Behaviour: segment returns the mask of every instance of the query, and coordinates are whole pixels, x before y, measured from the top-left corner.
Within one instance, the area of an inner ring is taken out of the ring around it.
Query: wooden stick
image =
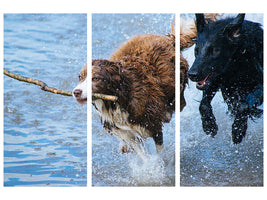
[[[118,97],[110,95],[108,95],[97,93],[92,93],[92,96],[93,100],[98,99],[107,100],[111,101],[115,101],[119,98]]]
[[[13,73],[5,69],[4,70],[4,74],[12,78],[17,79],[17,80],[26,82],[35,84],[41,86],[41,88],[42,90],[54,93],[68,96],[72,96],[72,92],[63,90],[50,87],[47,86],[46,83],[43,82],[39,80],[26,77],[22,76],[18,74]],[[118,97],[110,95],[101,94],[97,93],[92,93],[92,97],[95,101],[95,99],[100,99],[112,101],[116,101],[118,98]]]
[[[26,77],[22,76],[18,74],[13,73],[5,69],[4,70],[4,74],[12,78],[17,79],[17,80],[26,82],[35,84],[41,86],[41,88],[42,90],[54,93],[68,96],[72,96],[72,92],[63,90],[50,87],[47,86],[46,83],[43,82],[39,80]]]

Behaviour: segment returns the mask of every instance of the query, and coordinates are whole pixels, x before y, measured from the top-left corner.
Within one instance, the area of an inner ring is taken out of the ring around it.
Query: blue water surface
[[[87,138],[86,134],[87,124],[86,111],[87,107],[77,104],[73,97],[59,95],[41,90],[39,86],[23,82],[4,76],[4,186],[86,186],[87,182]],[[12,72],[43,81],[49,86],[70,91],[77,85],[79,71],[86,62],[87,58],[87,14],[4,14],[4,68]]]

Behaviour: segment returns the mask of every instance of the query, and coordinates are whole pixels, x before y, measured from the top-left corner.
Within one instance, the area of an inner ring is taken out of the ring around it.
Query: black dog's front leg
[[[213,88],[215,89],[208,88],[208,89],[203,91],[203,97],[200,104],[199,109],[201,116],[203,129],[206,134],[209,135],[209,134],[213,137],[217,134],[218,128],[215,117],[213,114],[211,103],[211,102],[213,98],[216,93],[217,89]]]
[[[249,105],[246,103],[248,102],[241,101],[238,106],[237,111],[234,122],[232,126],[232,141],[236,144],[240,143],[245,135],[246,135],[247,125],[248,115]]]

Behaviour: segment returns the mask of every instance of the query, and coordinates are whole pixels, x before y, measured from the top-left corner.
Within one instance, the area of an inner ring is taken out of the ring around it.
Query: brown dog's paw
[[[126,144],[122,146],[120,150],[122,154],[124,154],[133,152],[133,149],[129,146]]]
[[[121,148],[121,152],[122,154],[129,153],[129,149],[127,145],[123,145]]]

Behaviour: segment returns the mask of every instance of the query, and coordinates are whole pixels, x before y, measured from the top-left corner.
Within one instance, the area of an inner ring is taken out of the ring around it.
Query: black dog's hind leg
[[[237,106],[234,123],[233,122],[232,129],[232,139],[235,144],[237,144],[241,142],[243,138],[246,134],[248,117],[249,115],[252,117],[258,117],[262,114],[262,110],[256,108],[256,106],[258,106],[262,104],[263,100],[263,88],[262,84],[260,84],[256,86],[252,92],[248,94],[246,98],[240,101]]]
[[[234,122],[232,126],[232,139],[235,144],[237,144],[241,142],[243,138],[246,134],[248,117],[249,115],[251,116],[258,117],[262,114],[262,110],[256,108],[256,106],[261,105],[263,101],[263,88],[262,84],[258,84],[250,94],[249,93],[245,99],[246,100],[241,100],[237,106],[235,118]]]
[[[206,134],[209,135],[209,134],[213,137],[217,134],[218,128],[215,117],[213,114],[211,103],[212,100],[216,93],[217,89],[213,88],[214,89],[209,88],[203,91],[203,97],[200,104],[199,109],[201,116],[203,129]]]
[[[247,102],[241,101],[238,106],[237,113],[236,113],[234,122],[232,126],[232,139],[235,145],[241,142],[243,138],[246,134],[247,127],[248,115],[248,110],[249,104],[248,106]]]

